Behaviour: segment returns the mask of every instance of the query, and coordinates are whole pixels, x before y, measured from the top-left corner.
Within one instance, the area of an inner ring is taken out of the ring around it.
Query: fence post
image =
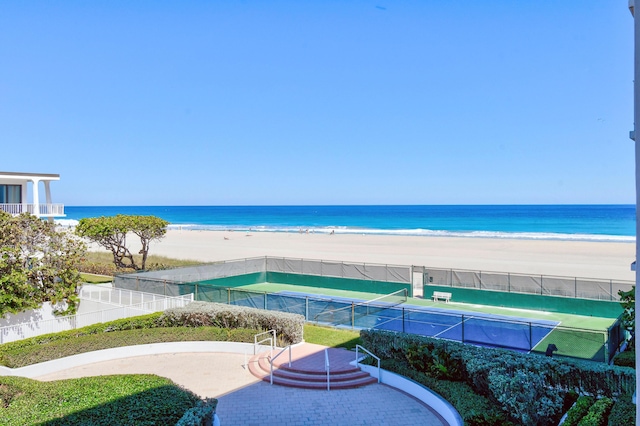
[[[402,332],[405,333],[405,309],[406,308],[402,307]]]
[[[543,277],[541,274],[540,279],[541,277],[540,284],[540,295],[543,295]]]
[[[479,271],[479,289],[482,289],[482,271]]]
[[[463,313],[461,316],[461,326],[462,324],[461,333],[461,343],[464,343],[464,338],[465,320],[465,316]]]
[[[532,324],[533,323],[529,322],[529,350],[531,351],[533,348],[532,331]]]
[[[614,299],[613,295],[612,280],[610,280],[610,293],[609,291],[610,296],[610,300],[613,301]]]
[[[307,295],[305,298],[305,320],[308,321],[309,321],[309,298]]]
[[[352,302],[351,307],[351,316],[352,330],[355,326],[355,306],[354,302]],[[367,308],[368,310],[368,307]]]
[[[511,273],[507,273],[508,281],[508,292],[511,292],[510,274]]]
[[[577,277],[574,277],[574,298],[577,298]]]

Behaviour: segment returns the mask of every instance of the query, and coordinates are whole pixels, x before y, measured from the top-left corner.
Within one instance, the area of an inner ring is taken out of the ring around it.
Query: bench
[[[447,303],[450,301],[452,294],[447,292],[444,292],[434,291],[432,297],[433,301],[436,302],[441,299],[444,299],[445,303]]]

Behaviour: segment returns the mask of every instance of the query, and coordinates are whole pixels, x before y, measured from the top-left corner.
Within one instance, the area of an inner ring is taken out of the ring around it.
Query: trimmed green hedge
[[[387,359],[404,359],[408,348],[412,346],[427,346],[440,349],[449,354],[451,363],[458,363],[462,366],[473,387],[481,394],[491,394],[489,373],[495,368],[505,368],[509,374],[524,370],[543,373],[544,382],[551,387],[578,391],[582,393],[612,397],[622,394],[633,394],[635,387],[635,370],[627,367],[610,366],[602,363],[546,357],[535,354],[528,354],[502,349],[480,347],[417,335],[378,330],[361,330],[361,337],[366,347],[380,357]]]
[[[289,344],[300,343],[303,339],[305,318],[301,315],[274,311],[270,311],[246,307],[207,302],[193,302],[185,307],[166,310],[158,320],[157,324],[164,327],[183,326],[211,326],[225,328],[247,328],[265,330],[275,329],[279,337]]]
[[[632,397],[628,395],[623,395],[615,401],[608,418],[608,426],[618,426],[622,425],[631,426],[636,424],[636,405],[632,401]]]
[[[618,354],[614,357],[613,362],[614,365],[619,366],[630,367],[635,369],[636,363],[636,355],[635,351],[626,351]]]
[[[461,403],[441,393],[438,387],[443,380],[464,381],[476,394],[485,396],[506,415],[518,424],[555,425],[562,414],[569,391],[609,397],[632,393],[635,386],[635,369],[591,362],[560,359],[499,349],[479,347],[416,335],[377,330],[361,330],[361,338],[364,346],[391,365],[406,365],[408,369],[430,377],[430,384],[425,379],[415,378],[406,371],[400,372],[428,386],[450,401],[462,413],[470,408],[462,408]]]
[[[585,417],[591,407],[594,403],[595,399],[590,396],[580,396],[574,405],[570,409],[567,413],[563,426],[577,426],[584,416]]]
[[[99,336],[95,335],[83,335],[70,339],[36,343],[28,346],[15,342],[0,345],[0,364],[12,368],[21,367],[64,357],[98,350],[119,347],[154,343],[188,341],[228,341],[253,343],[255,335],[262,330],[240,329],[224,329],[212,327],[173,327],[171,328],[159,328],[139,330],[127,330],[105,333]]]
[[[608,416],[613,404],[613,400],[604,396],[603,398],[599,399],[589,408],[588,413],[581,419],[577,426],[604,426],[607,424],[607,420]]]
[[[0,423],[7,426],[18,426],[38,424],[71,426],[80,425],[139,425],[176,424],[184,415],[186,411],[201,404],[200,400],[195,394],[176,385],[169,379],[153,375],[116,375],[91,377],[47,382],[42,382],[20,377],[0,376],[0,389],[10,389],[11,395],[3,394],[3,405],[0,405]]]

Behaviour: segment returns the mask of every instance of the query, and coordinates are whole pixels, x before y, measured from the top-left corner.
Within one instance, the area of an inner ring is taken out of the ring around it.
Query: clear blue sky
[[[4,1],[0,2],[0,171],[59,173],[62,180],[51,185],[55,202],[73,205],[432,204],[634,203],[634,146],[627,136],[633,125],[633,21],[625,0],[450,1],[432,0],[402,1]]]

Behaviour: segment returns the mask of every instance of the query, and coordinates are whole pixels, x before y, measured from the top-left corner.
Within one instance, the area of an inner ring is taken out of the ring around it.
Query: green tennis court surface
[[[472,343],[495,342],[494,346],[507,347],[519,350],[530,350],[544,353],[548,344],[555,344],[558,349],[555,355],[566,356],[605,362],[607,355],[608,328],[615,324],[615,319],[472,304],[435,302],[424,299],[410,298],[400,306],[405,309],[388,309],[383,306],[374,314],[358,314],[355,310],[352,318],[347,318],[350,310],[344,308],[352,302],[356,307],[364,301],[369,301],[380,297],[380,293],[371,293],[275,283],[261,283],[236,287],[230,290],[244,292],[245,298],[237,298],[233,304],[245,304],[252,293],[271,293],[307,295],[310,299],[315,295],[326,300],[327,296],[334,299],[331,305],[324,306],[321,316],[314,314],[306,320],[321,322],[341,326],[353,326],[357,328],[379,328],[410,332]],[[292,302],[280,301],[277,310],[288,311]],[[329,319],[330,314],[335,314],[333,320]]]

